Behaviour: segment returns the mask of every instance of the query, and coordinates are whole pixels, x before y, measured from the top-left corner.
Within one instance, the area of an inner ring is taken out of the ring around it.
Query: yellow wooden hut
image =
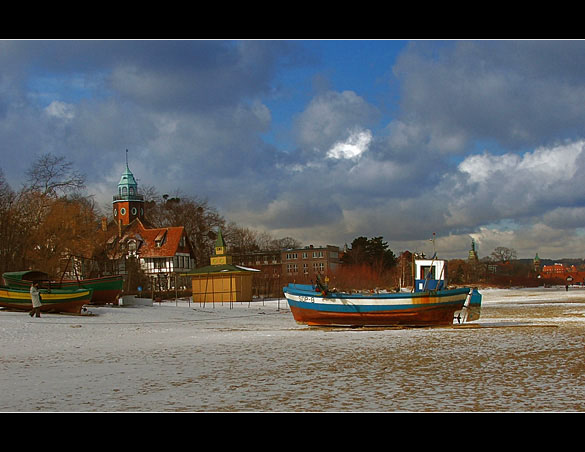
[[[208,302],[213,303],[222,302],[240,302],[252,300],[252,279],[254,272],[258,272],[259,270],[238,266],[232,264],[232,257],[226,253],[226,247],[220,229],[216,240],[214,253],[210,260],[210,265],[208,266],[197,268],[193,271],[183,275],[191,277],[192,285],[192,294],[193,302],[198,302],[203,303]]]

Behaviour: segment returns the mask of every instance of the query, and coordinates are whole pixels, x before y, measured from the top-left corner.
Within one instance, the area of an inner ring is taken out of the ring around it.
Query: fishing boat
[[[295,320],[299,323],[314,326],[347,326],[351,327],[384,326],[402,326],[406,327],[425,326],[445,326],[452,325],[456,322],[467,322],[479,319],[481,307],[481,294],[475,289],[467,287],[463,288],[447,289],[443,279],[431,279],[431,274],[439,265],[439,261],[433,261],[429,264],[421,261],[419,266],[427,273],[422,285],[418,280],[412,292],[356,293],[340,292],[330,289],[318,278],[315,285],[299,284],[288,284],[283,291]]]
[[[465,288],[419,292],[377,293],[367,294],[323,291],[320,287],[311,285],[289,284],[283,290],[294,318],[299,323],[316,326],[440,326],[453,325],[454,319],[458,318],[464,321],[478,320],[482,296],[475,289]]]
[[[103,304],[116,302],[122,292],[123,280],[121,275],[106,276],[102,277],[76,280],[51,280],[47,274],[43,272],[34,270],[29,271],[9,272],[4,273],[3,276],[5,283],[8,287],[24,289],[29,289],[33,281],[39,281],[39,288],[54,289],[92,289],[93,293],[91,304]]]
[[[41,312],[55,312],[80,314],[83,306],[89,304],[92,298],[93,289],[86,289],[78,288],[76,289],[40,289],[41,301]],[[31,311],[32,307],[31,296],[29,290],[0,286],[0,307],[15,310]]]

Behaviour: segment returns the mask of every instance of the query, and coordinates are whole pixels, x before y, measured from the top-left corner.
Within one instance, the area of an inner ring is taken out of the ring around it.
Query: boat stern
[[[462,309],[459,311],[455,312],[455,320],[458,323],[464,323],[478,320],[480,318],[482,297],[477,288],[470,289],[470,290]]]

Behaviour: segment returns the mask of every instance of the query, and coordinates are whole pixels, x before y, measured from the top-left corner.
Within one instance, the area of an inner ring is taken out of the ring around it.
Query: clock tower
[[[143,195],[138,194],[138,186],[136,180],[133,175],[128,166],[127,149],[126,151],[126,167],[121,177],[118,187],[118,194],[113,196],[113,213],[115,222],[120,225],[127,225],[137,218],[144,219],[144,199]]]

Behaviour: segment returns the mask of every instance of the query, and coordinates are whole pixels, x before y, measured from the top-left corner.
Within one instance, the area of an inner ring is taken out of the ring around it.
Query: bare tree
[[[505,262],[510,261],[516,259],[517,255],[515,250],[510,248],[504,247],[496,247],[492,253],[491,252],[491,257],[494,261],[499,262]]]
[[[270,249],[293,249],[300,248],[301,244],[298,240],[291,237],[285,237],[283,238],[271,240]]]
[[[17,214],[14,204],[16,199],[16,195],[6,181],[2,170],[0,167],[0,272],[9,271],[14,267],[15,262],[21,254],[21,249],[19,244],[18,235],[22,234],[22,229],[15,224],[15,214]]]
[[[31,232],[30,237],[32,246],[27,248],[26,254],[30,262],[35,263],[35,267],[52,275],[56,275],[63,270],[64,264],[70,256],[83,257],[91,257],[95,243],[95,235],[97,231],[98,217],[92,202],[83,198],[71,199],[63,197],[51,201],[47,213],[40,224]]]
[[[83,175],[77,171],[73,169],[73,164],[62,156],[56,156],[50,153],[47,153],[39,157],[26,172],[29,181],[28,190],[38,192],[46,196],[53,198],[70,193],[76,190],[83,188],[85,184],[85,179]]]
[[[176,195],[172,197],[165,195],[159,197],[153,193],[150,201],[147,202],[146,215],[148,222],[154,227],[184,226],[188,237],[195,250],[197,266],[208,265],[213,250],[218,228],[224,229],[225,219],[204,199]]]

